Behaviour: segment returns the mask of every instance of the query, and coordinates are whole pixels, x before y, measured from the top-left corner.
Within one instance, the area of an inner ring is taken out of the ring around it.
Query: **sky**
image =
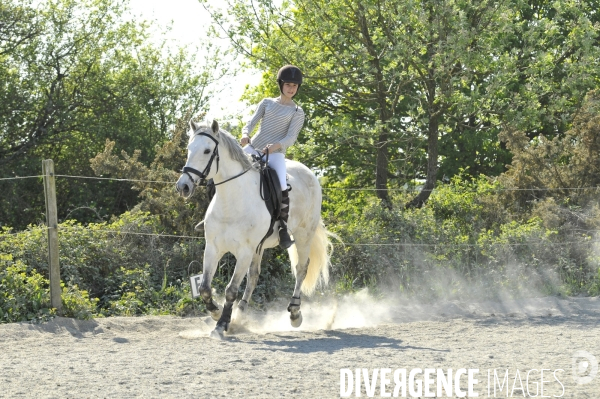
[[[172,29],[167,35],[168,41],[175,46],[180,45],[195,45],[207,39],[206,28],[211,22],[210,15],[202,6],[198,0],[129,0],[130,9],[133,15],[149,21],[157,21],[152,25],[157,28],[157,32],[164,31],[172,21]],[[216,97],[210,104],[210,109],[207,115],[209,119],[222,119],[222,117],[240,115],[245,116],[252,111],[255,105],[248,105],[239,101],[246,84],[254,85],[259,83],[260,75],[257,71],[243,73],[237,77],[235,82],[219,82],[223,84],[229,83],[223,92]],[[219,45],[228,46],[227,40],[221,40]]]

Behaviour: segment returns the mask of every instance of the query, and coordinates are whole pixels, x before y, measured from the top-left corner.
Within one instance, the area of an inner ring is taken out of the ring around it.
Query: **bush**
[[[0,323],[30,321],[43,321],[47,320],[55,314],[54,310],[50,309],[50,302],[49,285],[48,280],[35,271],[28,271],[26,265],[20,261],[13,262],[11,255],[4,254],[1,258],[0,271]]]
[[[444,298],[481,298],[507,294],[556,293],[597,295],[600,291],[600,251],[591,232],[600,220],[598,206],[570,207],[548,198],[533,205],[531,212],[518,215],[508,213],[498,194],[503,188],[485,178],[464,180],[456,178],[434,191],[428,203],[420,209],[403,209],[408,195],[401,192],[392,197],[394,208],[383,207],[377,198],[369,193],[327,190],[324,206],[328,228],[340,236],[345,244],[335,242],[332,272],[334,290],[342,293],[369,287],[378,292],[391,288],[392,292],[416,296],[426,301]],[[200,272],[204,243],[201,238],[182,238],[164,235],[163,217],[134,210],[108,222],[83,225],[70,221],[59,224],[63,311],[65,315],[84,319],[96,316],[159,314],[188,315],[206,311],[200,299],[191,300],[189,275]],[[2,322],[45,320],[56,314],[49,306],[46,227],[30,225],[27,230],[15,233],[4,230],[0,235],[0,279]],[[294,283],[285,250],[273,249],[265,252],[261,275],[252,299],[258,306],[292,292]],[[235,266],[235,258],[227,253],[220,261],[212,286],[221,293],[229,282]]]
[[[180,315],[195,314],[205,310],[203,303],[198,299],[192,300],[188,276],[200,271],[201,267],[190,265],[190,261],[201,260],[204,244],[201,238],[180,238],[160,235],[162,228],[159,217],[138,211],[126,213],[110,222],[94,223],[84,226],[73,221],[67,221],[59,224],[59,247],[63,308],[64,315],[85,319],[94,315],[115,316],[127,316],[147,314],[175,314]],[[27,230],[10,235],[7,230],[0,237],[0,251],[3,255],[0,271],[4,272],[2,284],[12,286],[12,290],[4,289],[6,309],[12,309],[3,321],[20,321],[47,318],[55,314],[49,308],[49,292],[47,255],[48,251],[45,226],[30,226]],[[264,303],[279,297],[283,293],[287,296],[293,292],[293,283],[286,253],[279,250],[270,250],[262,266],[262,274],[253,296],[256,303]],[[235,258],[229,254],[222,259],[212,285],[219,291],[223,291],[230,279],[235,265]],[[14,262],[19,266],[18,273],[10,267]],[[17,279],[13,277],[20,272],[24,277]]]
[[[62,292],[61,296],[63,309],[63,316],[68,317],[73,317],[77,319],[87,320],[96,315],[97,309],[98,298],[90,298],[88,292],[84,290],[80,290],[77,285],[67,286],[61,284],[62,288]]]
[[[56,315],[56,309],[50,307],[50,298],[49,281],[35,270],[28,270],[27,266],[21,261],[12,262],[12,256],[7,254],[1,256],[0,271],[0,323],[30,321],[35,322],[46,321]],[[62,293],[63,316],[81,319],[90,319],[95,313],[95,304],[98,300],[90,300],[87,292],[79,290],[77,286],[65,287],[63,284]]]
[[[357,290],[367,286],[375,290],[389,289],[429,300],[452,297],[492,297],[505,294],[518,295],[563,293],[568,294],[592,294],[597,292],[599,263],[592,237],[574,237],[538,215],[520,221],[506,211],[497,194],[503,188],[485,178],[466,181],[456,178],[449,184],[441,186],[433,192],[426,206],[420,209],[402,209],[405,199],[401,193],[394,199],[395,207],[391,210],[384,208],[374,196],[364,208],[344,213],[344,218],[331,217],[339,223],[328,226],[341,236],[346,245],[335,249],[333,274],[339,291]],[[344,203],[343,208],[347,210],[351,206]],[[552,216],[561,215],[554,210]],[[581,220],[581,213],[575,219]]]

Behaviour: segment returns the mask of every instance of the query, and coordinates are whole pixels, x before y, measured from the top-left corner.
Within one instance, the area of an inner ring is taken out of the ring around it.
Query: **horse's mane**
[[[243,151],[236,138],[232,134],[227,131],[223,129],[219,128],[219,133],[217,139],[220,145],[224,146],[230,154],[233,159],[241,164],[246,169],[252,168],[253,164],[250,159],[249,155]],[[209,125],[207,124],[205,129],[207,134],[208,133],[212,135],[212,131]],[[193,137],[196,132],[190,131],[190,139]]]
[[[242,148],[239,144],[237,140],[232,134],[225,130],[219,128],[219,133],[220,143],[226,147],[233,159],[242,164],[245,169],[251,168],[253,165],[248,154],[244,152]]]

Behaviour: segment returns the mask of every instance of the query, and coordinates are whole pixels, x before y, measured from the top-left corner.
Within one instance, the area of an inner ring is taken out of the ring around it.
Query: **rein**
[[[264,173],[266,168],[267,168],[269,156],[269,151],[264,154],[257,150],[259,154],[259,156],[252,155],[253,159],[257,162],[258,162],[261,174],[260,185],[260,190],[259,190],[261,197],[262,200],[265,201],[268,199],[264,197],[264,187],[266,183],[264,177]]]

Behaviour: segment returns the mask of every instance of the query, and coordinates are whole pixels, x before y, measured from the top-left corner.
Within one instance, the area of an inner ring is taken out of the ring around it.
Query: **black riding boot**
[[[279,236],[280,240],[279,245],[284,249],[289,248],[294,242],[291,238],[288,232],[287,225],[289,210],[289,190],[284,190],[282,193],[282,203],[280,215],[280,223]]]

